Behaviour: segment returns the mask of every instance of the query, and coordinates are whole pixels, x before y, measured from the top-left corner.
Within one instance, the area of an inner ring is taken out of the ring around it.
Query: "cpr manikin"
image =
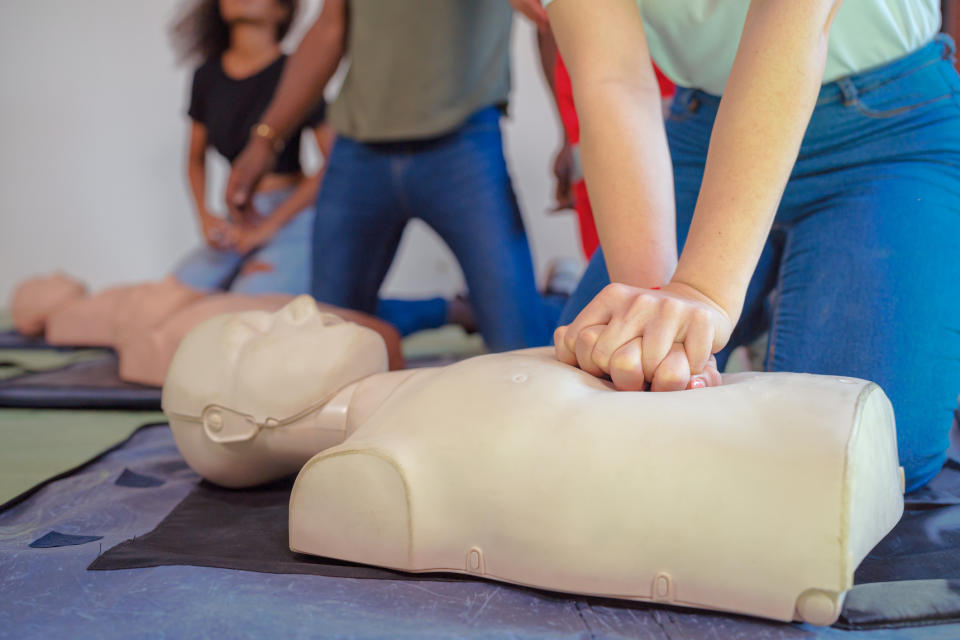
[[[33,277],[26,280],[17,287],[11,299],[10,309],[14,327],[19,333],[31,337],[43,334],[49,317],[57,311],[77,300],[82,299],[86,296],[86,287],[80,282],[61,272],[56,272],[52,274]]]
[[[43,335],[49,343],[58,346],[111,347],[118,352],[120,378],[126,381],[158,386],[163,383],[170,361],[180,341],[188,331],[203,320],[223,313],[252,310],[275,311],[291,300],[293,296],[282,294],[246,295],[230,293],[210,293],[193,289],[171,276],[158,281],[110,287],[89,296],[81,282],[61,273],[27,279],[17,287],[11,301],[11,310],[16,329],[26,335]],[[335,308],[337,313],[379,332],[388,346],[391,368],[403,367],[399,333],[388,323],[358,312]]]
[[[163,392],[163,404],[180,450],[191,467],[208,480],[230,487],[250,486],[299,471],[290,502],[290,547],[296,551],[410,571],[456,571],[546,589],[737,612],[827,625],[836,619],[856,566],[899,519],[903,506],[892,409],[882,390],[868,381],[787,373],[751,373],[725,376],[723,386],[672,393],[618,392],[599,379],[555,360],[549,348],[480,356],[446,367],[387,373],[383,341],[370,330],[319,312],[310,297],[302,296],[275,313],[245,312],[211,318],[189,333],[175,355]]]

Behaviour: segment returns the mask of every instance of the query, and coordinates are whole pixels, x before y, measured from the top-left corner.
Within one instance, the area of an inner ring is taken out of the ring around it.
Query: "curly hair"
[[[170,33],[179,61],[199,60],[204,61],[220,55],[229,47],[230,37],[230,28],[220,13],[219,0],[187,0],[171,25]],[[276,39],[281,41],[289,31],[298,8],[298,0],[276,0],[288,10],[286,19],[277,25]]]

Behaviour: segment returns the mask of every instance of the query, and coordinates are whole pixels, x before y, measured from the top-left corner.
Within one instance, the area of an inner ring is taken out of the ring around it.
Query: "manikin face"
[[[287,18],[289,8],[277,0],[219,0],[219,9],[222,19],[229,25],[240,23],[267,24],[277,25]]]
[[[215,317],[194,328],[183,340],[172,362],[163,391],[163,410],[185,416],[199,416],[206,407],[215,405],[251,416],[259,423],[269,419],[283,420],[317,405],[348,384],[387,369],[386,349],[381,337],[374,331],[318,310],[312,297],[300,296],[276,312],[249,311]]]

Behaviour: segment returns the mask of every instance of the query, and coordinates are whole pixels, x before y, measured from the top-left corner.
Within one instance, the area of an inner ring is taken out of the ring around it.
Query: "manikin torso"
[[[721,387],[673,393],[616,392],[608,383],[556,361],[548,349],[481,356],[448,367],[387,373],[383,343],[375,333],[318,311],[312,300],[302,296],[275,313],[240,313],[210,319],[188,334],[175,355],[164,389],[163,403],[180,450],[190,465],[208,480],[231,487],[251,486],[300,471],[291,499],[290,542],[294,550],[411,571],[458,571],[541,588],[720,609],[825,624],[835,619],[856,565],[900,517],[902,499],[892,414],[883,391],[867,381],[795,374],[746,374],[726,378]]]

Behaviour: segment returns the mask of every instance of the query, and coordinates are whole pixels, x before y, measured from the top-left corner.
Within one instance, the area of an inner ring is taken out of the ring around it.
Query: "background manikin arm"
[[[794,161],[822,79],[830,24],[840,1],[825,0],[797,3],[786,0],[754,0],[748,13],[739,48],[714,129],[704,179],[690,235],[673,281],[660,292],[617,285],[597,296],[570,327],[557,332],[558,357],[595,374],[609,373],[619,388],[640,388],[644,379],[665,390],[675,389],[686,374],[699,372],[709,355],[725,345],[741,309],[743,297]],[[649,57],[642,39],[642,24],[638,7],[629,0],[612,1],[600,12],[583,0],[558,0],[549,7],[551,22],[569,66],[583,126],[583,160],[596,204],[598,226],[612,280],[640,287],[651,287],[649,275],[656,265],[663,267],[664,238],[673,233],[673,218],[666,216],[663,167],[669,168],[661,127],[653,144],[659,149],[653,163],[637,163],[644,155],[634,148],[635,133],[641,121],[652,120],[650,76],[641,84],[624,73]],[[628,107],[632,95],[644,105],[641,111]]]

